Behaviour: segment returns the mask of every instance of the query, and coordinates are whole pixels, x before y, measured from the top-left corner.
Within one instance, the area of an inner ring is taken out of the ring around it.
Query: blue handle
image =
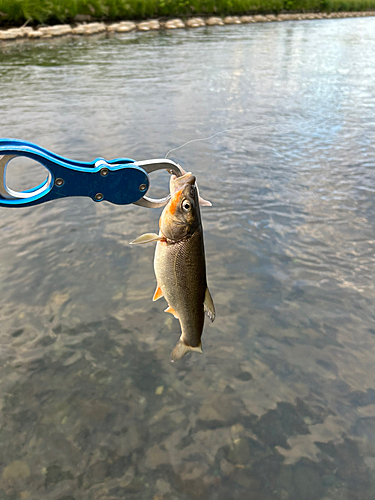
[[[81,162],[62,157],[30,142],[13,139],[0,139],[0,206],[7,207],[22,207],[35,205],[59,198],[74,196],[87,196],[98,202],[103,200],[120,205],[133,203],[141,199],[149,189],[149,180],[146,171],[137,165],[134,160],[125,158],[115,159],[107,161],[101,157],[89,162]],[[35,188],[20,192],[15,192],[6,186],[6,170],[8,162],[13,158],[18,156],[27,157],[40,163],[49,171],[48,175],[44,182]]]

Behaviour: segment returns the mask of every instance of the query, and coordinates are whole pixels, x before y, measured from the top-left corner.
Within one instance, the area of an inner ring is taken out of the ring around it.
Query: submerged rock
[[[159,478],[156,482],[156,487],[160,495],[163,495],[171,492],[171,487],[169,483],[165,480],[161,478]]]
[[[262,489],[260,481],[256,478],[250,474],[250,471],[244,468],[240,468],[236,467],[234,471],[232,478],[235,482],[247,490],[252,492],[252,495],[254,495],[254,498],[258,498],[257,493],[259,493]]]
[[[63,471],[61,467],[56,465],[52,465],[47,468],[45,483],[46,489],[50,484],[55,484],[61,481],[66,480],[70,480],[74,479],[73,476],[70,471]]]
[[[251,373],[246,371],[242,371],[244,372],[240,372],[237,376],[236,374],[236,378],[242,381],[248,381],[253,380],[253,377]]]
[[[2,477],[6,482],[11,483],[15,482],[19,479],[24,479],[30,477],[30,471],[29,467],[26,462],[20,461],[15,461],[5,467],[2,473]]]
[[[293,485],[297,494],[298,500],[316,500],[320,499],[323,494],[324,489],[322,485],[321,479],[318,472],[311,467],[298,465],[294,468],[293,473]]]
[[[250,448],[249,443],[247,438],[242,437],[234,440],[233,444],[229,451],[228,455],[228,459],[231,463],[236,464],[246,464],[250,459]]]
[[[232,474],[235,468],[234,464],[231,463],[227,460],[223,458],[220,462],[220,469],[221,471],[224,476],[228,476]]]
[[[157,444],[152,447],[146,452],[146,467],[153,469],[160,465],[169,463],[170,461],[169,453],[167,451]]]

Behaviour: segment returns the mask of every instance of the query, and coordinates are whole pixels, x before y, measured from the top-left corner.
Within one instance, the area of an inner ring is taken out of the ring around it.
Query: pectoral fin
[[[205,200],[201,197],[199,195],[199,205],[202,206],[212,206],[212,203],[210,201],[206,200]]]
[[[204,309],[206,314],[212,322],[214,321],[215,317],[215,309],[213,301],[210,293],[208,288],[206,288],[204,304]]]
[[[178,319],[177,313],[175,311],[171,306],[167,306],[169,307],[163,311],[171,314],[174,315],[175,318]]]
[[[163,295],[161,288],[158,285],[157,287],[154,294],[153,299],[153,301],[155,301],[164,296]]]
[[[151,242],[154,242],[163,239],[163,237],[158,235],[154,233],[147,233],[140,236],[134,240],[129,243],[132,244],[143,244]]]
[[[172,361],[176,361],[180,359],[186,354],[189,352],[194,352],[203,353],[201,343],[196,347],[194,347],[187,345],[180,340],[179,340],[175,347],[174,348],[171,353],[171,359]]]
[[[204,199],[200,196],[198,186],[196,185],[198,195],[199,203],[200,206],[212,206],[212,203],[209,201]]]

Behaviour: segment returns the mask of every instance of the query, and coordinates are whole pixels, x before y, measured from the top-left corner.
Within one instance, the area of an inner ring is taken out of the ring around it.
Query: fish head
[[[188,176],[193,175],[190,173],[186,173],[184,169],[179,165],[180,170],[182,174],[182,176],[178,177],[174,174],[171,175],[170,182],[170,194],[171,196],[177,191],[184,182],[184,178],[185,180],[187,175]],[[212,206],[211,202],[202,198],[199,194],[199,190],[197,185],[196,183],[196,187],[198,195],[199,205],[202,206]]]
[[[171,185],[171,199],[164,209],[160,219],[160,229],[163,236],[169,240],[175,241],[179,241],[192,234],[200,227],[201,223],[198,194],[195,176],[190,173],[187,173],[180,177],[176,177]]]

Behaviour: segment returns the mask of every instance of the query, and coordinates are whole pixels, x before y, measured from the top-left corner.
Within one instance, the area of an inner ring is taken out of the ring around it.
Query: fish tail
[[[180,359],[186,354],[191,351],[194,352],[203,353],[201,343],[196,347],[194,347],[187,345],[181,340],[179,340],[174,348],[171,353],[171,358],[172,362]]]

